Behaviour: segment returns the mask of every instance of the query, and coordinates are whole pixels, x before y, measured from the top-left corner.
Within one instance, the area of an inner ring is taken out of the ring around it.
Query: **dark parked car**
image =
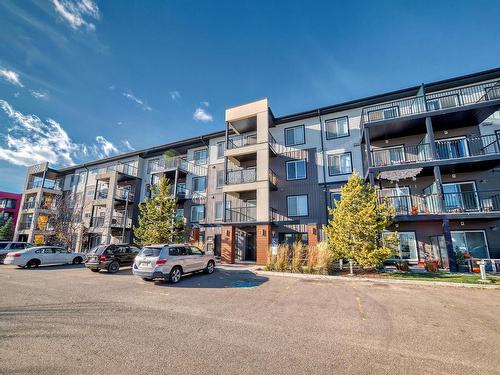
[[[140,249],[137,248],[128,244],[113,244],[109,245],[100,245],[90,250],[87,254],[87,261],[85,262],[85,266],[94,272],[98,272],[103,269],[107,270],[110,273],[118,272],[119,268],[125,266],[132,266],[134,260]]]

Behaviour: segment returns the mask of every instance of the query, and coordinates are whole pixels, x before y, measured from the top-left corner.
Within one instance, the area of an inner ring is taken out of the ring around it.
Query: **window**
[[[304,125],[288,128],[285,129],[285,144],[286,146],[290,146],[304,144],[305,142],[305,129]]]
[[[194,161],[195,165],[203,165],[207,163],[208,156],[207,149],[202,149],[204,150],[198,150],[194,151]]]
[[[174,247],[170,247],[169,250],[169,255],[172,256],[183,256],[188,255],[188,250],[186,247],[182,246],[178,246]]]
[[[204,205],[195,205],[191,207],[191,216],[190,221],[194,223],[202,221],[204,218],[204,213],[205,208]]]
[[[189,255],[203,255],[203,253],[200,249],[196,248],[198,247],[190,246],[188,252],[189,250]]]
[[[301,195],[297,196],[291,196],[287,197],[287,208],[288,216],[292,217],[295,216],[308,216],[308,199],[307,195]]]
[[[308,237],[307,233],[279,233],[279,243],[282,244],[287,244],[290,246],[297,242],[301,242],[302,244],[307,245],[308,243]]]
[[[193,178],[193,192],[205,192],[206,188],[206,177],[197,177]]]
[[[215,220],[222,220],[223,218],[223,202],[221,201],[217,201],[219,202],[215,202]]]
[[[290,161],[286,162],[287,180],[296,180],[305,179],[306,177],[306,160],[293,160],[295,161]]]
[[[328,171],[330,176],[346,174],[352,173],[352,169],[351,154],[350,152],[342,154],[334,155],[328,155]]]
[[[451,138],[447,138],[436,140],[436,146],[438,154],[440,159],[451,159],[467,157],[469,156],[469,150],[468,143],[465,137],[455,137]]]
[[[224,170],[220,170],[218,171],[217,172],[216,183],[216,187],[219,188],[223,186],[225,181],[224,180]]]
[[[451,231],[452,243],[455,253],[466,253],[470,254],[474,258],[487,259],[490,257],[485,232],[481,230],[476,231]]]
[[[176,219],[179,220],[183,220],[184,218],[184,209],[177,209],[176,212]]]
[[[452,212],[475,211],[479,209],[479,201],[476,189],[475,182],[461,182],[457,183],[449,183],[443,184],[443,188],[445,208],[447,212]],[[482,204],[486,206],[492,206],[494,201],[489,202],[485,199],[482,199]]]
[[[337,207],[336,206],[336,202],[340,202],[341,198],[341,194],[338,192],[330,192],[330,206],[333,208]]]
[[[418,253],[416,240],[416,236],[414,232],[398,232],[399,241],[399,245],[393,249],[393,254],[392,259],[400,259],[411,260],[418,261]],[[383,237],[386,237],[392,233],[389,232],[383,233]]]
[[[223,141],[219,142],[217,142],[217,158],[220,159],[224,157],[225,142]]]
[[[349,128],[348,117],[346,116],[344,117],[327,120],[325,121],[326,129],[326,139],[332,139],[347,136],[349,135]]]

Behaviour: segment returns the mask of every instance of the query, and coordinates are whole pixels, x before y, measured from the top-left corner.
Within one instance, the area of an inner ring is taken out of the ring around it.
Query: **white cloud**
[[[179,100],[181,96],[179,91],[173,90],[175,91],[170,91],[169,93],[171,97],[171,99],[175,101]]]
[[[122,143],[126,148],[127,149],[131,151],[134,151],[135,149],[130,143],[128,140],[124,140],[123,142],[122,140]]]
[[[144,100],[137,97],[131,92],[129,91],[130,92],[126,92],[122,93],[123,96],[134,102],[140,106],[143,110],[152,111],[152,109]]]
[[[118,125],[120,126],[124,124],[123,123],[122,121],[118,121],[117,124]]]
[[[31,114],[26,115],[16,110],[6,101],[0,99],[0,108],[9,120],[10,128],[5,127],[6,133],[0,135],[0,160],[4,160],[14,165],[27,166],[47,161],[55,165],[70,165],[91,158],[101,158],[129,150],[133,148],[127,140],[122,142],[125,147],[117,147],[110,141],[100,135],[95,138],[96,143],[91,145],[73,142],[62,126],[53,119],[41,120],[38,116]]]
[[[108,88],[108,89],[113,90],[115,90],[116,86],[115,88],[115,85],[110,85]]]
[[[212,122],[213,120],[213,116],[204,109],[200,107],[197,107],[193,115],[193,119],[197,120],[195,121],[208,122]]]
[[[76,30],[81,27],[85,27],[89,30],[95,30],[95,25],[90,21],[95,20],[99,20],[100,16],[98,5],[91,0],[52,0],[52,3],[56,12],[70,25],[70,27]]]
[[[210,105],[208,101],[202,101],[201,104],[206,107],[208,108]]]
[[[7,68],[0,67],[0,77],[4,78],[5,80],[13,85],[21,87],[25,87],[24,86],[21,82],[19,76],[19,74],[11,70],[5,69]]]
[[[38,99],[48,99],[49,97],[49,93],[46,91],[40,91],[30,90],[31,95],[35,98]]]

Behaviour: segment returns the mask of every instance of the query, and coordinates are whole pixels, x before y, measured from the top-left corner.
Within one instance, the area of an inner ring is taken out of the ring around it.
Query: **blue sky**
[[[196,1],[0,0],[0,190],[21,191],[27,165],[48,159],[54,167],[75,163],[223,129],[225,107],[268,96],[274,115],[283,115],[405,87],[500,66],[500,54],[498,34],[493,18],[500,10],[499,1],[436,1],[432,2],[372,1]]]

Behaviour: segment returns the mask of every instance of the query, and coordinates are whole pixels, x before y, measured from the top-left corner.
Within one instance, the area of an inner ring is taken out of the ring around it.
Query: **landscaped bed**
[[[480,275],[476,274],[467,274],[443,272],[436,273],[416,272],[382,272],[375,275],[375,277],[406,280],[427,281],[460,283],[473,284],[483,284]],[[490,284],[500,284],[500,277],[487,275],[487,278]],[[363,274],[362,277],[370,277],[370,274]]]

